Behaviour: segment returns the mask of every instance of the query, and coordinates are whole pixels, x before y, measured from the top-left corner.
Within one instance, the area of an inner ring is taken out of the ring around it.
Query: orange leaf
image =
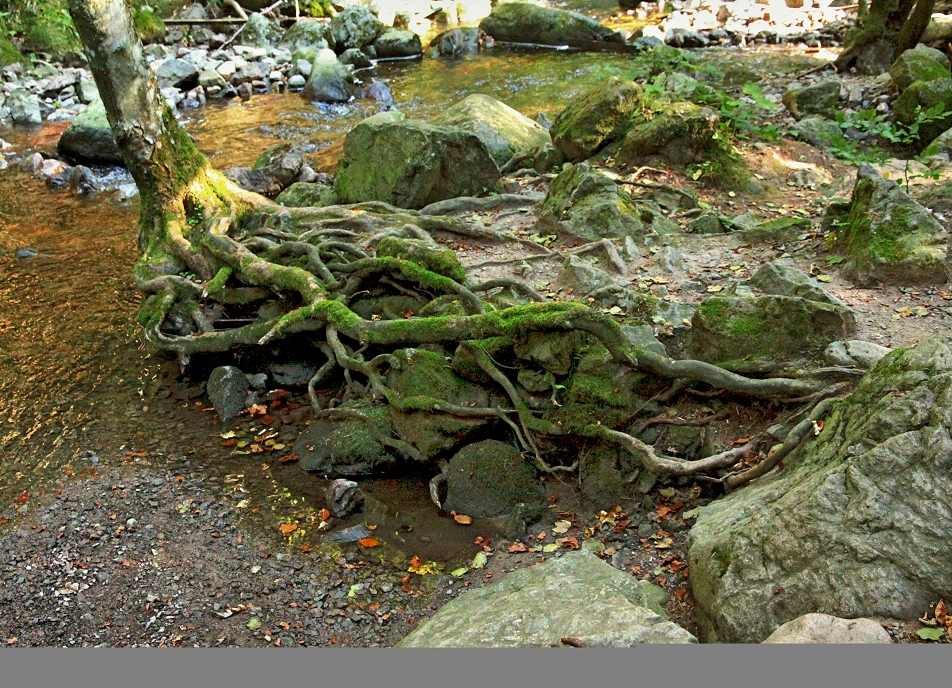
[[[457,523],[465,525],[469,525],[472,523],[472,519],[470,516],[457,514],[458,515],[454,515],[454,519]]]
[[[301,551],[306,553],[311,551],[311,547],[310,544],[305,544],[301,546]]]
[[[947,609],[943,599],[940,599],[935,608],[935,618],[938,623],[945,625],[949,625],[950,620],[951,620],[947,613]]]
[[[750,441],[751,437],[741,437],[743,438],[739,438],[732,441],[732,445],[742,445],[746,444]]]
[[[264,415],[260,420],[260,421],[263,425],[267,426],[271,425],[274,421],[274,418],[270,415]]]
[[[662,506],[657,509],[657,511],[659,518],[662,518],[673,511],[675,510],[670,507]]]
[[[239,439],[235,438],[229,438],[231,439],[224,440],[221,442],[221,446],[224,447],[231,447],[236,445]]]
[[[280,532],[285,535],[289,535],[297,529],[298,525],[294,523],[284,523],[279,526]]]
[[[280,464],[285,464],[299,461],[299,456],[293,453],[284,456],[279,459]]]
[[[330,518],[331,514],[328,509],[324,508],[323,508],[319,511],[319,515],[318,513],[320,519],[325,521]]]
[[[517,542],[511,544],[508,548],[508,553],[512,553],[527,552],[527,547],[523,543]]]
[[[410,566],[415,568],[421,566],[422,562],[417,555],[415,555],[411,558],[410,562]]]
[[[680,588],[674,591],[674,595],[676,599],[679,603],[683,602],[687,594],[687,588]]]
[[[368,547],[368,548],[377,546],[381,543],[374,538],[369,537],[363,538],[358,541],[359,544],[364,547]]]
[[[568,537],[563,540],[563,546],[575,550],[579,549],[579,545],[576,537]]]

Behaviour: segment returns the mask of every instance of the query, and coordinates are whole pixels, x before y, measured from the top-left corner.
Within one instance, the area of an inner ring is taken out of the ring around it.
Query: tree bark
[[[856,66],[863,72],[878,75],[904,51],[915,47],[929,23],[936,0],[872,0],[869,10],[857,19],[862,28],[858,28],[844,50],[834,63],[835,68],[841,72]],[[866,55],[875,56],[873,59],[863,59]],[[875,57],[877,51],[883,53]]]

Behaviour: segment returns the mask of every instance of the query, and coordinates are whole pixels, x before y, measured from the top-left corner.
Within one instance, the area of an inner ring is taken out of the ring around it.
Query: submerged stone
[[[57,146],[58,153],[70,161],[97,164],[124,165],[122,154],[116,143],[106,114],[105,107],[101,100],[96,100],[74,119],[61,136]]]
[[[396,58],[417,56],[422,54],[422,46],[420,38],[416,33],[406,30],[389,29],[385,31],[374,41],[373,46],[378,58]]]
[[[952,529],[946,506],[952,502],[952,481],[948,480],[952,442],[952,339],[944,335],[887,355],[864,377],[850,397],[838,403],[819,434],[784,461],[786,467],[703,507],[689,537],[688,555],[701,639],[707,642],[761,642],[781,625],[811,611],[842,617],[888,617],[914,621],[938,599],[952,597],[952,550],[948,545]]]

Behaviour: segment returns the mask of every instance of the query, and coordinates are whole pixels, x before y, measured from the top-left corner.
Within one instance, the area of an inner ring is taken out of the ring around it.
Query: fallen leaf
[[[828,275],[824,274],[821,274],[815,277],[817,281],[827,283],[832,282],[832,277]]]
[[[509,546],[507,551],[510,553],[515,553],[526,552],[527,548],[524,544],[520,542],[515,542],[517,543],[513,543]]]
[[[232,438],[223,441],[219,444],[223,447],[230,447],[234,446],[238,444],[238,440],[236,438]]]
[[[722,291],[723,287],[719,285],[711,285],[707,287],[707,292],[712,293],[716,293]]]
[[[358,542],[361,546],[369,548],[379,546],[380,542],[374,538],[369,537],[358,540]]]
[[[941,639],[945,632],[943,629],[937,628],[922,628],[917,631],[917,634],[920,639],[933,641],[937,641]]]
[[[556,521],[552,529],[553,533],[561,534],[565,533],[570,529],[572,525],[571,521],[565,520]]]
[[[687,594],[687,588],[680,588],[674,591],[674,595],[676,599],[679,603],[683,602]]]
[[[461,567],[452,571],[450,575],[455,577],[459,577],[467,573],[469,569],[466,567]]]
[[[946,606],[943,599],[940,599],[935,609],[935,618],[937,622],[948,627],[952,626],[952,617],[949,617]]]
[[[563,547],[569,548],[575,550],[579,549],[579,544],[576,537],[572,536],[571,537],[563,538],[555,542]]]
[[[324,508],[323,508],[319,511],[318,515],[320,519],[325,521],[330,518],[331,515],[328,509]]]
[[[248,621],[247,626],[250,630],[254,631],[261,627],[261,623],[259,619],[253,618]]]
[[[266,426],[270,426],[274,421],[274,420],[273,416],[269,415],[264,415],[260,420],[261,423]]]
[[[478,569],[484,567],[488,561],[488,555],[484,552],[477,552],[473,560],[472,564],[472,568]]]
[[[289,535],[295,531],[299,526],[295,523],[284,523],[279,526],[280,532],[284,535]]]
[[[546,553],[550,553],[555,551],[558,549],[559,545],[555,543],[551,543],[543,546],[542,551]]]
[[[293,453],[284,456],[279,459],[279,463],[284,464],[296,462],[299,460],[299,456]]]
[[[453,518],[458,524],[468,525],[472,524],[472,519],[469,515],[455,514]]]

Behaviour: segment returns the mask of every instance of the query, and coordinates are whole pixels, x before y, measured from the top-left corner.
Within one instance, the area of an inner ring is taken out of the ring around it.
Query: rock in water
[[[325,500],[327,507],[333,516],[341,518],[355,511],[364,502],[364,496],[357,483],[344,479],[335,479],[325,491]]]
[[[493,585],[465,592],[450,602],[398,643],[397,647],[558,647],[562,638],[571,637],[588,647],[630,647],[644,643],[693,643],[697,640],[689,633],[664,617],[665,590],[645,581],[639,581],[583,550],[511,573]]]
[[[689,536],[689,562],[701,639],[708,642],[761,642],[779,626],[805,613],[818,612],[847,618],[880,616],[915,620],[939,598],[952,599],[952,516],[949,511],[952,498],[952,337],[943,335],[886,355],[863,379],[850,397],[839,403],[818,436],[786,460],[785,470],[767,476],[703,508]]]
[[[455,511],[461,514],[490,517],[509,514],[519,502],[524,502],[541,505],[545,496],[536,471],[526,461],[514,446],[495,440],[485,440],[464,447],[450,461],[445,473],[447,481],[447,496],[443,507],[445,511]]]
[[[360,5],[350,5],[334,16],[329,25],[329,32],[336,45],[336,50],[340,52],[350,48],[361,48],[366,45],[373,43],[386,29],[383,23],[366,8]]]
[[[891,644],[892,640],[884,628],[874,620],[866,618],[845,619],[823,614],[810,613],[797,618],[781,626],[762,642],[766,644]]]
[[[246,407],[249,386],[246,375],[238,368],[234,366],[219,366],[212,370],[207,383],[207,394],[220,419],[224,423],[232,419]]]
[[[105,108],[101,100],[97,99],[75,118],[62,134],[56,147],[60,155],[73,162],[115,165],[124,165],[122,154],[114,140],[112,130],[107,118]]]
[[[302,92],[302,96],[309,101],[331,103],[347,102],[356,92],[353,74],[347,66],[339,62],[334,52],[328,49],[320,52],[313,62],[310,74]]]
[[[516,2],[508,2],[497,5],[491,14],[480,22],[479,28],[495,40],[548,45],[562,45],[568,42],[586,42],[603,41],[624,43],[624,37],[595,20],[576,12],[542,7],[528,3]]]

